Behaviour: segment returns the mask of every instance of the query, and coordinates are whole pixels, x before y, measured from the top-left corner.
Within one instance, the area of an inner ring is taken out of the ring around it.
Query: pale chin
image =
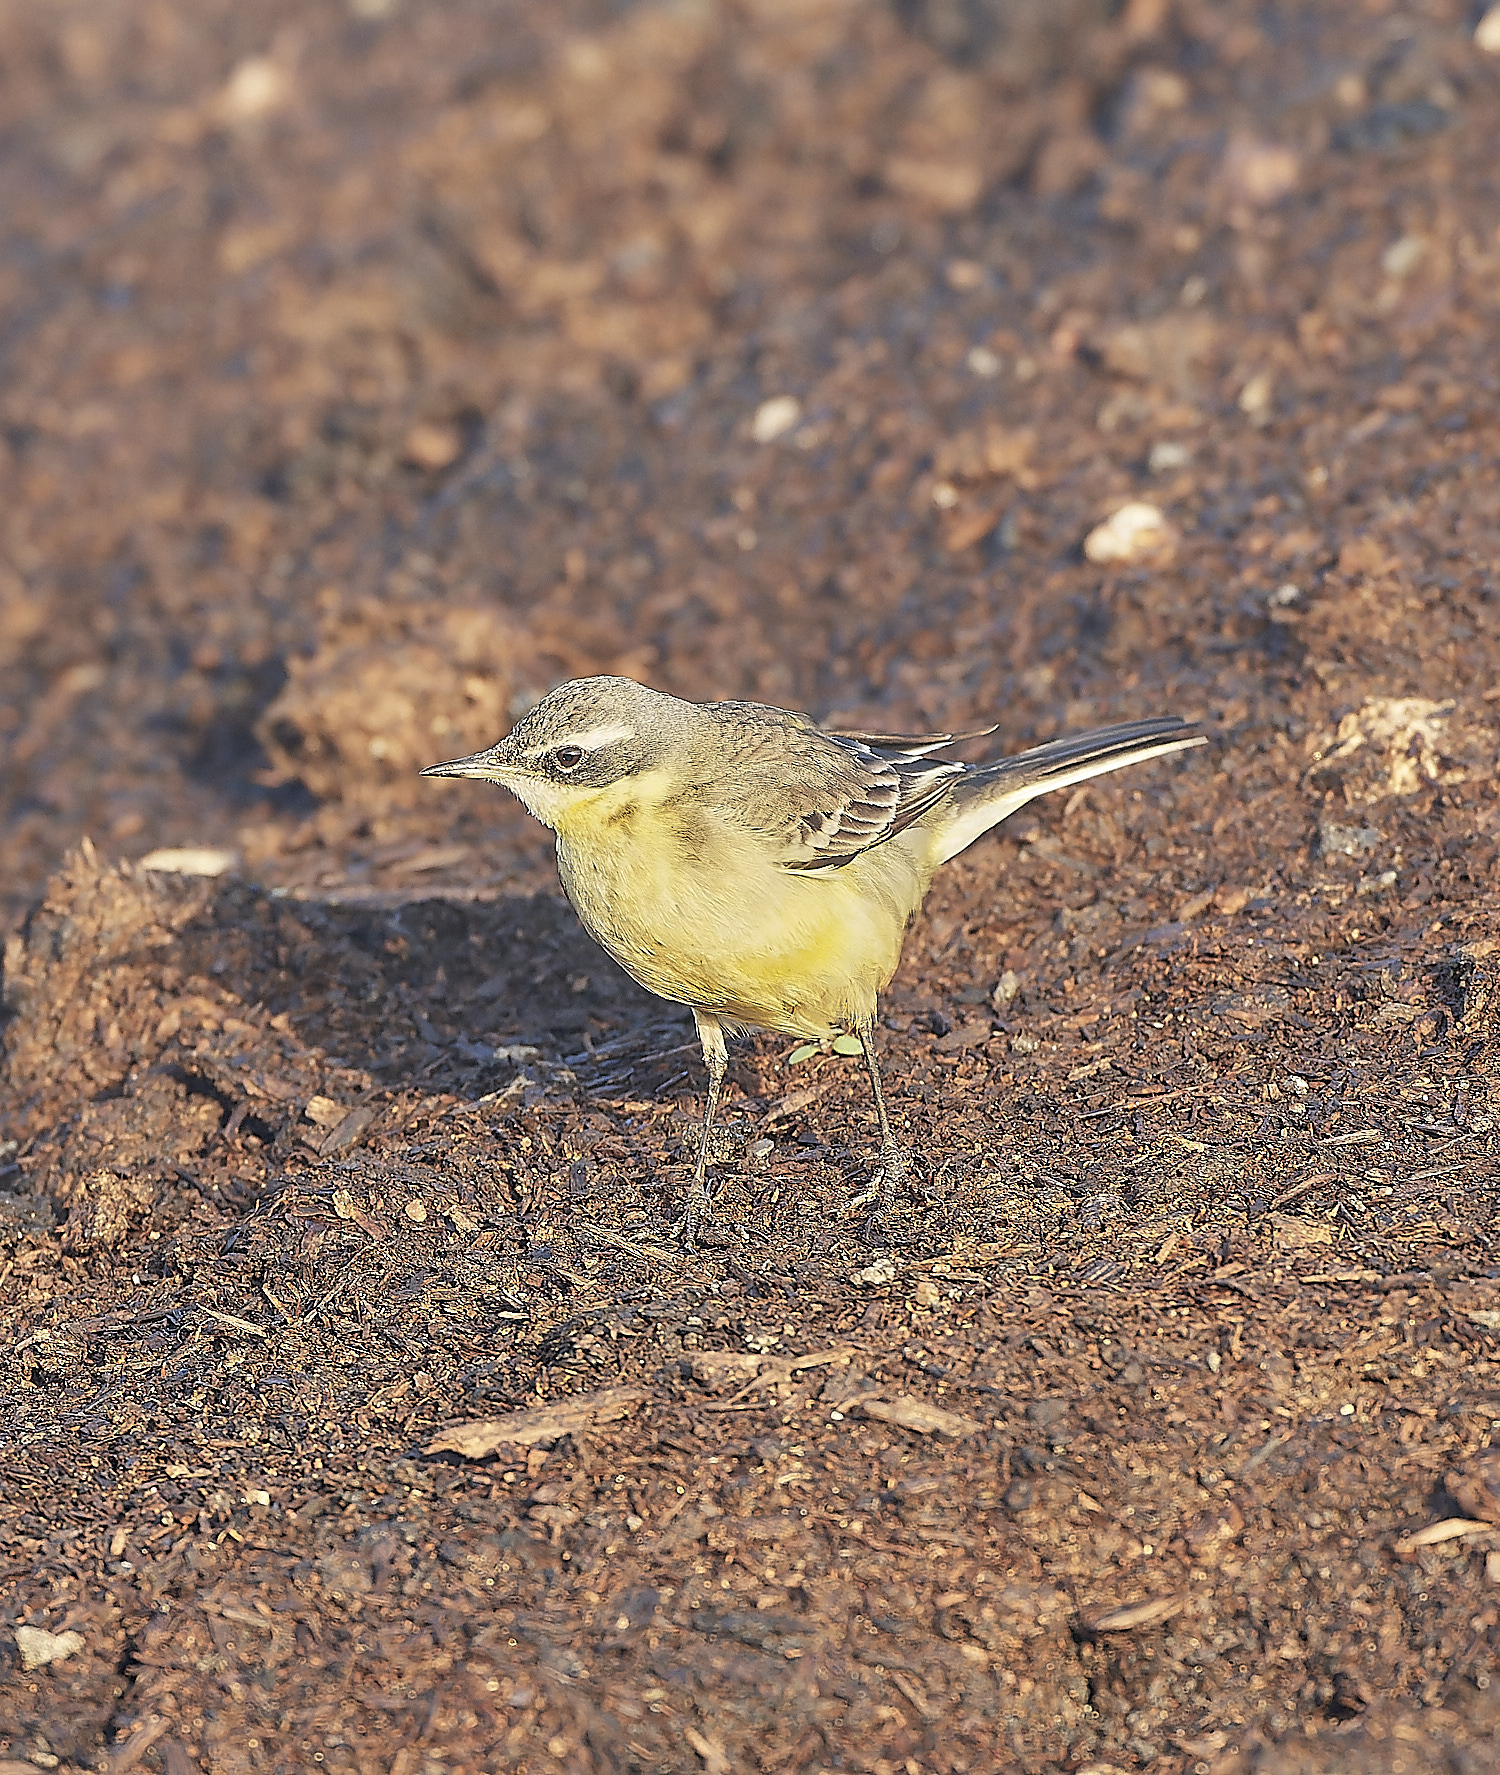
[[[567,792],[548,782],[524,778],[505,782],[511,790],[535,818],[550,829],[556,830],[561,816],[570,798]]]

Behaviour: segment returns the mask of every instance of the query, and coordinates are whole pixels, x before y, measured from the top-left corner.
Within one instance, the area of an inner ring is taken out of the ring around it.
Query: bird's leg
[[[855,1032],[860,1042],[870,1079],[881,1135],[880,1161],[867,1186],[849,1202],[844,1212],[847,1218],[873,1207],[879,1215],[889,1206],[892,1191],[906,1176],[911,1160],[911,1154],[898,1144],[891,1128],[884,1099],[878,1062],[873,1043],[873,1024],[866,1022],[856,1026]]]
[[[722,1027],[716,1018],[695,1008],[694,1013],[708,1075],[708,1087],[694,1177],[683,1218],[679,1224],[686,1245],[690,1250],[695,1244],[700,1220],[709,1205],[706,1171],[712,1147],[713,1126],[721,1098],[727,1067],[727,1050]]]

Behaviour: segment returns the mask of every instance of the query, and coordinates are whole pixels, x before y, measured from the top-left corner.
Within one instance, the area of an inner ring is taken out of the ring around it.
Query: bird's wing
[[[828,728],[820,730],[836,740],[858,743],[880,752],[889,752],[913,759],[922,758],[933,752],[964,741],[988,737],[999,729],[997,723],[982,729],[959,733],[940,733],[911,736]]]
[[[966,767],[960,764],[926,759],[924,754],[948,742],[946,735],[909,739],[892,736],[860,736],[814,730],[798,768],[787,772],[775,801],[781,867],[802,873],[840,868],[862,853],[896,836],[936,804]]]

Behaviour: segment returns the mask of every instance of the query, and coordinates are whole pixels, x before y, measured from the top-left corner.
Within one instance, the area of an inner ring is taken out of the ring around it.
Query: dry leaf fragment
[[[860,1409],[867,1417],[925,1434],[935,1434],[955,1439],[974,1434],[986,1428],[982,1422],[933,1405],[915,1396],[899,1395],[892,1399],[872,1398],[861,1401]]]
[[[617,1387],[494,1418],[454,1425],[439,1433],[423,1450],[428,1454],[450,1452],[481,1460],[506,1445],[527,1447],[557,1441],[598,1424],[613,1421],[626,1415],[649,1396],[643,1388]]]
[[[1085,1625],[1094,1633],[1126,1631],[1159,1624],[1178,1614],[1186,1606],[1187,1596],[1178,1595],[1148,1599],[1137,1603],[1119,1606],[1085,1618]]]

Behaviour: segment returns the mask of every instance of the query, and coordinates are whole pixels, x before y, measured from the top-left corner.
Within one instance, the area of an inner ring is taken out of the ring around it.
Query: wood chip
[[[689,1725],[683,1725],[683,1737],[702,1760],[707,1775],[732,1775],[732,1768],[722,1742],[701,1732]]]
[[[691,1365],[692,1377],[704,1385],[720,1387],[750,1379],[759,1379],[764,1383],[773,1382],[805,1369],[846,1364],[859,1352],[852,1345],[839,1345],[824,1350],[791,1356],[772,1356],[767,1354],[718,1351],[702,1352],[694,1355]]]
[[[352,1110],[331,1129],[318,1146],[319,1155],[326,1158],[357,1144],[376,1118],[376,1111],[369,1107],[360,1107]]]
[[[315,1095],[308,1100],[304,1112],[305,1117],[319,1127],[325,1129],[336,1127],[344,1118],[348,1112],[346,1106],[332,1099],[322,1095]]]
[[[1294,1217],[1272,1216],[1275,1243],[1283,1248],[1298,1249],[1327,1245],[1334,1241],[1336,1229],[1330,1223],[1304,1220]]]
[[[788,1093],[770,1106],[759,1124],[760,1128],[767,1128],[798,1113],[829,1093],[839,1080],[831,1078],[816,1085]]]
[[[450,1452],[481,1460],[507,1445],[525,1447],[554,1442],[599,1424],[622,1418],[649,1397],[644,1389],[619,1386],[499,1417],[450,1426],[426,1445],[424,1452],[431,1454]]]
[[[1458,1538],[1497,1531],[1497,1523],[1461,1518],[1448,1518],[1425,1527],[1395,1543],[1395,1550],[1403,1554]]]
[[[332,1205],[338,1218],[356,1224],[373,1239],[379,1241],[389,1236],[385,1224],[362,1209],[347,1189],[339,1188],[333,1192]]]
[[[862,1401],[860,1407],[865,1416],[924,1434],[934,1434],[955,1439],[978,1433],[986,1427],[982,1422],[936,1406],[915,1396],[899,1395],[892,1399],[870,1398]]]
[[[1126,1631],[1156,1625],[1177,1615],[1186,1605],[1187,1599],[1185,1595],[1151,1598],[1141,1602],[1121,1606],[1085,1617],[1085,1625],[1095,1633]]]
[[[137,862],[135,868],[145,871],[203,877],[216,877],[238,867],[239,853],[233,850],[208,847],[184,847],[153,850]]]

